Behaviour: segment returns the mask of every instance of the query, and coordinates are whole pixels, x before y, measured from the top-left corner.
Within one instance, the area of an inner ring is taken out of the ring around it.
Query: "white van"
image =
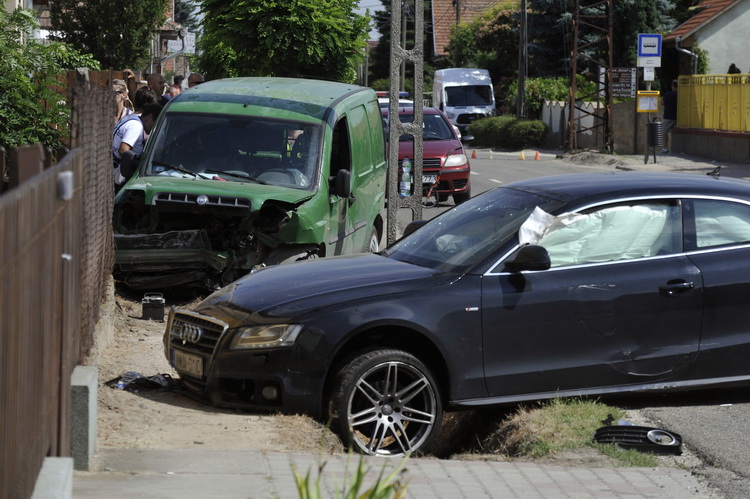
[[[437,107],[445,113],[453,124],[458,127],[462,134],[466,134],[468,126],[477,119],[493,115],[495,111],[495,102],[492,82],[488,71],[483,69],[469,68],[449,68],[435,71],[433,83],[433,106]]]

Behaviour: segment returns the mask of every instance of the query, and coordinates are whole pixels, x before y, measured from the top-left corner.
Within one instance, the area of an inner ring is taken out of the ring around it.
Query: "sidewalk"
[[[179,451],[136,449],[107,449],[99,452],[95,459],[97,472],[75,472],[73,486],[74,498],[210,498],[294,499],[299,497],[293,474],[295,468],[303,475],[310,471],[312,484],[316,480],[320,457],[316,455],[257,451],[233,451],[191,450]],[[517,462],[463,461],[413,458],[407,461],[401,480],[408,483],[406,498],[476,499],[485,498],[558,498],[645,497],[682,499],[686,497],[709,498],[722,497],[712,492],[686,470],[663,468],[575,468]],[[349,483],[358,463],[358,456],[323,456],[324,465],[320,487],[321,498],[343,497],[344,484]],[[366,484],[371,485],[384,468],[385,476],[401,463],[398,459],[366,458]]]

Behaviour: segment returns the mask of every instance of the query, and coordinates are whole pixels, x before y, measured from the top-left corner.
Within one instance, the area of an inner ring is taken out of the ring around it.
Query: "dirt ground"
[[[305,417],[261,414],[219,409],[197,402],[178,392],[169,390],[141,390],[137,392],[107,387],[104,383],[128,372],[137,372],[147,377],[159,374],[167,374],[178,379],[165,357],[162,340],[165,322],[142,319],[142,302],[118,293],[109,318],[114,323],[114,338],[110,345],[98,355],[97,366],[99,371],[98,422],[97,447],[104,448],[190,449],[198,447],[212,449],[261,449],[299,451],[340,450],[340,440],[325,431],[324,427]]]
[[[115,325],[110,345],[96,354],[96,364],[99,370],[97,448],[205,449],[249,449],[322,453],[343,453],[341,441],[322,425],[305,416],[255,413],[220,409],[197,402],[175,390],[141,390],[137,392],[109,387],[104,384],[128,372],[135,372],[147,377],[164,373],[178,379],[164,356],[162,339],[166,322],[143,319],[141,299],[116,292],[114,305],[103,319]],[[446,416],[440,452],[442,458],[464,459],[509,460],[507,456],[487,448],[485,442],[491,439],[503,417],[499,411],[497,417],[470,413]],[[612,466],[617,464],[593,448],[572,449],[544,459],[547,463],[560,465],[597,466]],[[662,457],[664,466],[689,468],[700,464],[694,456],[687,452],[680,456]],[[628,412],[629,419],[636,424],[649,425],[637,412]],[[183,303],[178,306],[190,308],[191,303]]]

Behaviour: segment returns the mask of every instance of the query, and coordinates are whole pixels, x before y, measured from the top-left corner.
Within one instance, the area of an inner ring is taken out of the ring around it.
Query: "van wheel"
[[[411,354],[398,350],[377,350],[364,353],[356,357],[337,373],[330,401],[334,425],[346,445],[363,454],[383,456],[398,456],[412,453],[423,454],[428,451],[440,429],[443,413],[439,389],[431,371]]]
[[[374,226],[371,231],[371,234],[368,241],[368,246],[366,249],[367,252],[375,253],[379,252],[379,240],[380,240],[377,229]]]

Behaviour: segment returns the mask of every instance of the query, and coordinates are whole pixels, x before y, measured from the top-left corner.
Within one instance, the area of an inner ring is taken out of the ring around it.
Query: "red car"
[[[434,182],[439,174],[438,193],[440,200],[444,200],[449,196],[453,196],[454,204],[459,204],[471,198],[470,179],[470,164],[463,145],[449,119],[438,109],[425,107],[423,111],[423,185],[427,187]],[[400,174],[404,158],[409,157],[413,162],[413,143],[410,135],[401,135],[399,142],[399,170]],[[399,115],[400,122],[409,122],[413,120],[413,108],[401,108]],[[382,113],[387,121],[388,114],[387,110]],[[472,140],[469,136],[463,140]]]

